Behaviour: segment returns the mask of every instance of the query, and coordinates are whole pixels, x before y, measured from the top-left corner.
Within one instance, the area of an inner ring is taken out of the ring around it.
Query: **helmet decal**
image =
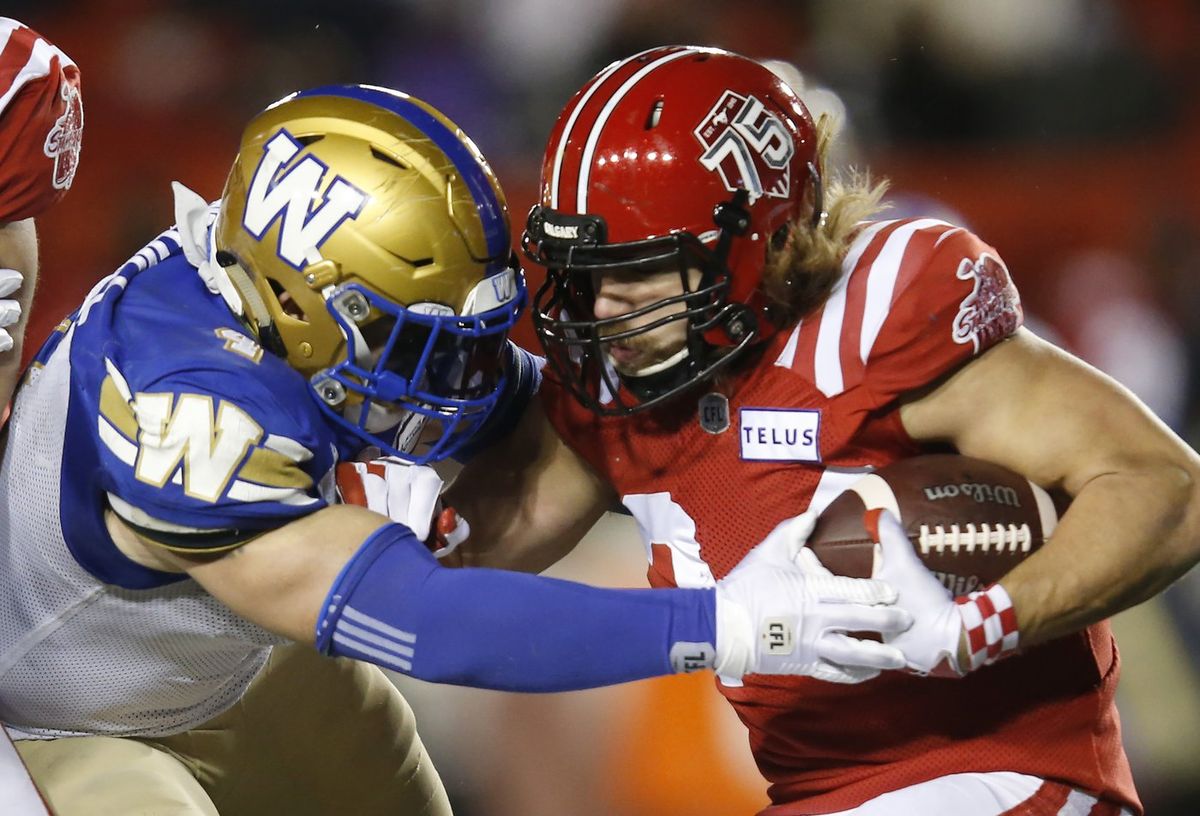
[[[320,198],[318,194],[328,167],[309,154],[280,175],[281,171],[303,146],[286,131],[282,129],[263,146],[262,156],[254,170],[241,223],[259,241],[275,220],[280,219],[277,253],[280,258],[297,270],[322,259],[318,249],[345,219],[357,217],[367,200],[366,194],[339,175],[328,186],[322,201],[313,211],[310,207]]]
[[[708,170],[717,172],[730,192],[747,189],[751,203],[762,195],[787,199],[790,193],[790,161],[796,151],[793,139],[777,115],[769,111],[757,97],[740,95],[727,89],[693,133],[705,150],[699,161]]]

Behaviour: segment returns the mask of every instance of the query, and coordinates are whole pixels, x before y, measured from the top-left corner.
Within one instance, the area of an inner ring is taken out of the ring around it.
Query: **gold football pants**
[[[449,816],[451,811],[443,785],[417,733],[412,709],[378,668],[355,660],[323,658],[311,646],[296,644],[275,648],[267,665],[234,707],[196,729],[166,738],[77,737],[16,742],[17,748],[56,816],[264,816],[271,813],[295,816],[336,816],[340,814],[404,816]]]

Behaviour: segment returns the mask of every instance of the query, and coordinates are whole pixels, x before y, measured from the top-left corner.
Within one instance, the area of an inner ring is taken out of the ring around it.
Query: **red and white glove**
[[[13,347],[14,343],[13,339],[5,329],[17,323],[21,316],[21,307],[18,301],[8,297],[16,292],[23,283],[23,276],[16,269],[0,268],[0,353],[10,351]]]
[[[724,578],[717,582],[717,639],[714,671],[725,678],[738,678],[749,673],[801,675],[836,683],[859,683],[877,676],[881,670],[903,668],[906,660],[899,648],[870,640],[861,640],[846,633],[876,632],[887,636],[903,631],[913,622],[907,612],[893,605],[898,594],[883,581],[833,576],[804,544],[813,528],[815,515],[807,513],[783,522]]]
[[[885,641],[903,652],[908,670],[918,673],[944,677],[963,676],[968,672],[1012,654],[1018,649],[1019,634],[1015,610],[1007,593],[999,583],[956,598],[921,561],[896,517],[888,511],[871,510],[866,513],[866,527],[876,542],[878,567],[874,576],[887,582],[900,593],[896,604],[914,615],[912,628],[898,634],[885,635]],[[968,646],[966,663],[960,666],[959,649],[964,637]]]
[[[469,536],[470,527],[453,508],[443,506],[439,496],[444,482],[432,468],[386,459],[379,459],[368,462],[342,462],[336,468],[336,478],[339,495],[344,503],[362,506],[411,528],[418,539],[426,543],[437,559],[449,554]]]

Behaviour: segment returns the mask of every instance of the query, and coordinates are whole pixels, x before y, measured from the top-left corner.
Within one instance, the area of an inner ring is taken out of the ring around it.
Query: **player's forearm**
[[[587,688],[671,673],[678,669],[713,665],[716,636],[715,597],[713,590],[610,590],[510,572],[482,569],[451,570],[441,566],[408,528],[357,506],[333,506],[265,534],[222,556],[180,561],[192,577],[235,612],[273,632],[296,641],[315,643],[324,653],[357,658],[428,681],[524,691],[554,691]]]
[[[190,556],[168,554],[176,567],[185,571],[208,591],[240,615],[274,633],[298,642],[313,642],[313,631],[324,599],[339,573],[362,542],[388,521],[385,517],[360,507],[338,505],[329,507],[261,535],[236,549],[223,554]]]
[[[1050,541],[1042,550],[1012,570],[1000,583],[1007,589],[1017,613],[1022,649],[1086,627],[1152,597],[1190,569],[1200,558],[1200,474],[1192,462],[1158,461],[1102,475],[1090,480],[1073,500]]]
[[[461,546],[460,564],[540,572],[571,551],[613,500],[611,489],[565,444],[550,425],[538,402],[533,402],[512,436],[472,460],[446,492],[446,502],[457,509],[471,526],[471,535]]]
[[[603,589],[553,579],[488,569],[445,569],[405,527],[397,524],[380,529],[366,541],[328,591],[317,627],[317,647],[326,653],[365,660],[427,681],[528,692],[562,691],[595,687],[713,665],[716,636],[716,598],[713,590],[625,590]]]

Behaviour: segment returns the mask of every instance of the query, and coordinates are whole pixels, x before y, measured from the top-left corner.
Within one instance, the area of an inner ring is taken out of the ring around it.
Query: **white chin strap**
[[[626,376],[633,376],[640,377],[654,375],[666,370],[687,358],[689,355],[689,349],[685,347],[678,352],[664,360],[641,369],[635,373]]]

